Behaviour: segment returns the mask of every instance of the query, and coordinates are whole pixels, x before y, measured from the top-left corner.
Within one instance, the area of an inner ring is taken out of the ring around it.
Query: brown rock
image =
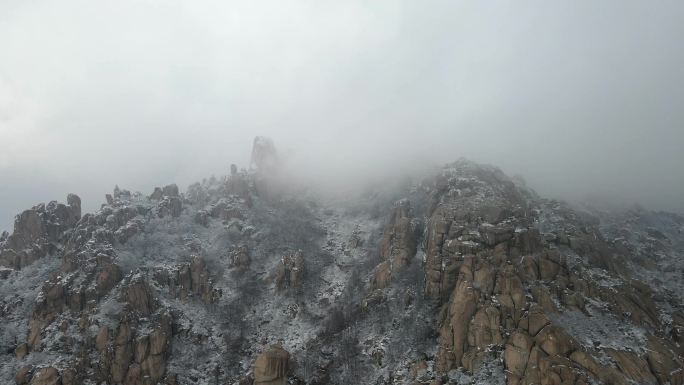
[[[563,329],[556,325],[551,324],[546,326],[539,332],[535,338],[535,340],[546,354],[551,355],[560,355],[564,356],[576,349],[578,345],[573,338],[568,335]]]
[[[479,231],[483,239],[485,244],[491,247],[508,240],[512,238],[514,234],[514,228],[507,226],[496,226],[487,224],[479,227]]]
[[[659,383],[650,371],[648,362],[634,353],[625,351],[620,351],[613,349],[605,349],[606,353],[613,359],[622,373],[629,379],[639,384],[648,385],[655,385]]]
[[[135,342],[135,349],[134,356],[135,362],[139,364],[145,360],[148,356],[150,349],[149,336],[145,335],[147,336],[142,336],[138,338]]]
[[[384,288],[390,284],[391,280],[391,261],[384,261],[377,266],[373,274],[371,281],[371,289],[374,290]]]
[[[96,337],[95,342],[95,346],[98,351],[102,351],[107,347],[109,340],[109,328],[105,326],[102,326],[99,331]]]
[[[279,345],[275,345],[260,354],[257,358],[254,365],[254,384],[271,385],[285,385],[287,382],[287,376],[289,365],[289,353],[280,346]]]
[[[166,351],[169,344],[169,335],[165,331],[160,328],[152,331],[149,336],[149,353],[153,355],[158,355],[162,354]]]
[[[542,254],[539,259],[539,275],[541,279],[548,282],[554,279],[558,274],[561,268],[558,252],[548,252]]]
[[[534,299],[541,307],[545,313],[557,313],[558,309],[549,292],[545,287],[540,285],[536,285],[531,287],[530,291]]]
[[[467,347],[467,339],[469,322],[475,311],[479,293],[472,287],[472,283],[464,279],[460,279],[451,297],[451,302],[448,309],[448,317],[440,331],[440,340],[442,344],[449,353],[450,358],[445,367],[440,368],[440,371],[448,371],[459,364]]]
[[[122,272],[120,267],[116,264],[110,262],[103,264],[102,269],[98,274],[96,280],[96,289],[99,295],[103,295],[113,288],[122,278]]]
[[[538,304],[531,305],[527,315],[521,321],[521,328],[526,329],[531,336],[536,336],[538,332],[551,322],[547,318],[542,309]]]
[[[623,385],[628,385],[630,382],[626,380],[626,378],[614,368],[610,367],[604,367],[598,364],[591,355],[583,351],[577,350],[572,352],[569,357],[571,361],[576,363],[582,367],[606,384]]]
[[[142,362],[141,367],[144,374],[149,376],[152,380],[154,384],[163,377],[166,369],[166,363],[165,358],[161,355],[150,355],[146,360]]]
[[[481,366],[490,354],[490,353],[485,350],[477,348],[479,349],[472,349],[464,353],[462,360],[462,365],[465,370],[472,373],[477,371]]]
[[[371,283],[372,289],[384,288],[390,283],[393,272],[409,264],[415,255],[417,248],[417,244],[415,230],[415,226],[412,221],[410,203],[406,198],[396,203],[391,216],[390,221],[383,234],[380,247],[380,254],[384,261],[377,267]]]
[[[522,255],[529,255],[541,251],[543,248],[541,235],[536,228],[530,228],[515,233],[511,242],[510,253],[511,257],[515,258]]]
[[[124,383],[126,385],[144,385],[143,378],[142,369],[138,363],[134,363],[129,366]]]
[[[120,345],[115,346],[114,355],[113,359],[111,363],[111,378],[114,383],[122,382],[126,375],[129,367],[134,356],[133,348],[130,342]]]
[[[122,345],[126,344],[131,341],[132,335],[132,330],[131,325],[127,322],[122,322],[118,324],[116,336],[114,341],[115,345]]]
[[[30,349],[35,350],[39,349],[41,342],[42,324],[39,320],[33,319],[29,322],[29,334],[27,340],[28,345]]]
[[[132,278],[130,283],[125,287],[124,292],[126,302],[131,305],[132,308],[147,316],[151,314],[156,309],[156,305],[152,296],[151,290],[142,276],[138,275]]]
[[[402,267],[408,265],[415,254],[417,246],[415,232],[415,227],[412,223],[410,202],[405,199],[396,203],[389,224],[385,230],[381,244],[380,254],[383,259],[391,262],[392,269],[397,269]]]
[[[501,317],[499,311],[493,306],[480,308],[472,319],[468,328],[468,344],[473,347],[477,347],[483,349],[492,344],[500,344],[503,340],[500,329]]]
[[[647,360],[653,373],[661,385],[668,382],[679,385],[684,384],[684,374],[683,365],[681,357],[677,357],[674,352],[674,346],[665,340],[649,335],[647,345]]]
[[[16,357],[20,360],[28,354],[28,350],[29,350],[28,344],[24,342],[25,343],[21,343],[16,347],[15,352]]]
[[[20,368],[15,375],[15,381],[17,385],[23,385],[28,384],[31,379],[32,372],[33,370],[33,366],[31,365],[27,365]]]
[[[509,339],[504,352],[504,362],[507,370],[518,377],[523,377],[525,373],[525,369],[528,363],[528,359],[530,355],[530,350],[532,347],[533,341],[527,334],[518,331],[513,333]]]
[[[33,376],[30,383],[32,385],[61,385],[61,380],[59,372],[56,368],[52,367],[46,367],[37,371]]]
[[[520,279],[515,272],[512,266],[507,265],[497,276],[494,292],[497,293],[497,298],[502,307],[502,317],[509,318],[515,323],[519,321],[523,314],[523,312],[527,305],[526,293]]]

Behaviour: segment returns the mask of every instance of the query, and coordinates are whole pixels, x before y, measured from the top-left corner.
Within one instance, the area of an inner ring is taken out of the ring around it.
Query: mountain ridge
[[[508,177],[497,168],[461,159],[410,183],[341,200],[323,199],[281,173],[279,154],[270,139],[256,138],[248,171],[232,166],[229,175],[190,185],[184,193],[174,184],[156,188],[149,196],[116,188],[97,212],[81,214],[81,199],[71,193],[65,205],[55,202],[38,205],[17,215],[14,233],[0,236],[0,288],[2,295],[2,380],[19,384],[282,384],[286,383],[441,384],[497,383],[516,384],[683,384],[682,370],[684,217],[635,209],[621,213],[577,210],[562,202],[541,198],[520,180]]]

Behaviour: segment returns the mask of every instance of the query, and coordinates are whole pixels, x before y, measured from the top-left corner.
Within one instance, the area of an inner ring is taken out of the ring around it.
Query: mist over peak
[[[506,173],[523,175],[531,186],[549,196],[578,201],[588,195],[602,195],[656,209],[683,211],[684,177],[682,171],[684,59],[680,53],[684,8],[679,2],[581,1],[569,4],[535,3],[489,6],[438,0],[426,6],[400,1],[325,3],[233,2],[124,1],[104,5],[70,0],[61,2],[4,2],[0,7],[0,45],[4,50],[0,68],[0,176],[2,180],[0,216],[4,228],[21,208],[78,190],[86,208],[93,211],[115,182],[141,191],[174,181],[183,187],[210,174],[223,175],[232,162],[248,168],[252,138],[259,135],[271,137],[302,173],[343,180],[447,163],[462,156],[501,167]]]

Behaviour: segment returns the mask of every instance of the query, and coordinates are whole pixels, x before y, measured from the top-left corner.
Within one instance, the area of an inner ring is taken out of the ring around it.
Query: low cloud
[[[522,175],[543,195],[568,199],[599,195],[656,209],[684,211],[684,127],[684,58],[682,51],[684,4],[676,1],[649,3],[634,1],[521,2],[488,4],[454,1],[413,2],[405,1],[148,1],[126,0],[106,3],[81,0],[51,1],[3,1],[0,11],[0,228],[10,228],[13,215],[38,202],[65,198],[68,191],[80,194],[87,210],[95,210],[114,184],[149,193],[153,187],[175,181],[183,186],[209,175],[227,173],[230,162],[246,167],[253,136],[268,135],[308,173],[353,183],[359,175],[448,162],[463,156]]]

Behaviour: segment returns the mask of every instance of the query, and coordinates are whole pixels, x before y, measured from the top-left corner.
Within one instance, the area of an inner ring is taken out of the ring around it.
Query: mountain
[[[116,187],[97,212],[82,214],[80,198],[70,193],[65,203],[40,204],[16,216],[13,233],[0,236],[0,379],[3,384],[61,385],[88,384],[544,384],[684,384],[684,216],[635,208],[619,211],[580,207],[540,197],[519,179],[509,177],[496,168],[462,159],[415,179],[343,196],[322,195],[285,171],[272,140],[256,138],[249,171],[232,166],[228,176],[206,179],[181,191],[174,183],[144,195]]]

